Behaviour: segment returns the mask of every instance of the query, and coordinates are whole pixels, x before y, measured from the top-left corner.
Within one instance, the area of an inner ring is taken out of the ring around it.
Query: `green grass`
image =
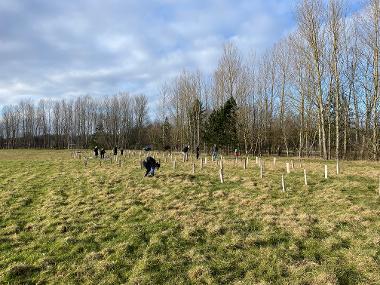
[[[285,177],[287,192],[281,193],[281,175],[285,173],[286,158],[278,159],[274,168],[271,158],[265,158],[264,178],[260,180],[258,168],[252,158],[246,171],[241,164],[236,165],[232,159],[225,162],[225,184],[219,182],[217,165],[209,161],[202,171],[196,161],[196,175],[191,174],[191,162],[183,163],[178,155],[176,173],[172,168],[172,163],[161,158],[162,167],[154,178],[143,178],[138,156],[126,157],[121,167],[108,161],[101,163],[90,158],[86,168],[82,160],[71,158],[70,151],[2,150],[0,154],[0,284],[121,284],[365,284],[380,284],[380,201],[378,190],[379,162],[343,162],[341,175],[334,174],[334,162],[329,162],[330,179],[324,180],[324,162],[320,160],[304,160],[303,165],[308,171],[309,186],[303,186],[303,170],[295,159],[295,169]]]

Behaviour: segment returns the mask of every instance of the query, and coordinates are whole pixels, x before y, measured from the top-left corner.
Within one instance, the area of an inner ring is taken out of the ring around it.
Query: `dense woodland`
[[[173,149],[180,149],[187,143],[193,149],[199,144],[204,151],[214,144],[226,151],[231,151],[238,146],[243,153],[308,156],[318,155],[326,159],[379,159],[380,151],[379,49],[380,45],[380,0],[369,0],[365,8],[353,15],[347,13],[344,1],[301,0],[296,9],[297,29],[262,54],[242,54],[233,43],[226,43],[216,69],[211,77],[196,71],[185,70],[170,82],[165,82],[159,92],[160,102],[148,105],[148,98],[144,95],[135,96],[125,93],[100,99],[89,96],[80,97],[74,100],[41,100],[37,102],[30,100],[22,101],[16,105],[4,106],[0,120],[0,148],[26,147],[31,148],[87,148],[96,145],[109,148],[115,145],[126,148],[140,148],[150,143],[156,150],[169,146]]]

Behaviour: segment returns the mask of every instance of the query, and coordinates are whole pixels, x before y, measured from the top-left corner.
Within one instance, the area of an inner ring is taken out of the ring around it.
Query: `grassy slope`
[[[295,170],[285,177],[288,191],[280,193],[281,177],[285,168],[285,159],[278,160],[276,168],[267,157],[264,180],[259,178],[259,170],[251,161],[247,170],[231,161],[225,164],[225,184],[219,184],[217,166],[209,162],[204,170],[200,170],[197,163],[196,175],[191,175],[191,163],[178,162],[178,171],[174,173],[170,163],[164,164],[155,178],[143,178],[138,162],[138,157],[126,159],[121,168],[108,162],[100,167],[98,162],[91,160],[86,168],[81,160],[72,160],[68,151],[0,151],[0,283],[59,283],[116,284],[120,283],[139,284],[220,284],[225,283],[248,284],[358,284],[380,284],[380,199],[377,192],[380,164],[365,162],[344,162],[341,176],[332,175],[327,181],[323,179],[323,161],[304,161],[309,173],[309,187],[303,186],[303,172],[297,161]]]

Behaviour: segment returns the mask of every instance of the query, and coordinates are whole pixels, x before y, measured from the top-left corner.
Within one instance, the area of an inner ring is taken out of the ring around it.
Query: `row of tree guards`
[[[111,164],[114,163],[120,167],[122,166],[122,161],[127,158],[136,157],[137,152],[128,150],[125,156],[114,155],[112,156],[107,156],[104,160],[100,159],[98,164],[101,166],[103,161],[109,161]],[[160,159],[160,153],[157,152],[150,155],[154,156],[161,164],[161,158],[166,163],[168,163],[168,159],[171,159],[173,171],[177,169],[177,155],[173,155],[173,153],[168,153],[166,156],[163,152]],[[221,155],[220,159],[215,159],[211,156],[210,160],[218,165],[220,183],[224,183],[225,181],[224,173],[225,157]],[[259,168],[259,175],[261,179],[264,178],[265,160],[256,156],[255,159],[255,163]],[[250,163],[250,157],[240,158],[235,157],[234,164],[237,165],[241,163],[244,170],[247,170]],[[89,157],[79,151],[71,153],[73,158],[78,159],[84,158],[84,166],[87,167],[89,159]],[[293,159],[289,162],[285,162],[285,166],[286,174],[290,174],[292,170],[296,168]],[[299,160],[299,167],[303,169],[304,179],[304,185],[308,187],[308,181],[307,170],[303,167],[302,160]],[[199,159],[199,166],[201,170],[208,164],[208,157],[206,156]],[[282,192],[286,192],[285,174],[281,174],[281,188]],[[191,164],[191,172],[194,176],[196,172],[196,165],[192,156],[190,156]],[[138,152],[140,166],[143,170],[143,151]],[[324,179],[328,179],[329,176],[328,165],[324,165]],[[336,163],[336,175],[341,174],[340,164],[338,160]],[[182,155],[182,162],[185,163],[189,161],[189,155]],[[273,166],[277,166],[277,158],[273,156]],[[380,175],[378,175],[379,181],[378,192],[380,196]]]

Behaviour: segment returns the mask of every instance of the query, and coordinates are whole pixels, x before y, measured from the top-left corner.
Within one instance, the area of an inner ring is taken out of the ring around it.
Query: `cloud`
[[[21,98],[29,97],[33,99],[46,98],[70,98],[82,94],[90,94],[98,96],[114,94],[123,91],[134,93],[145,93],[153,100],[158,96],[160,85],[174,76],[184,69],[198,69],[206,74],[210,75],[215,67],[225,42],[232,40],[246,53],[253,49],[261,51],[268,47],[294,27],[292,11],[294,1],[288,0],[247,1],[209,0],[201,1],[147,0],[143,1],[133,0],[128,1],[118,0],[102,1],[80,0],[57,1],[41,0],[0,0],[0,87],[0,105],[17,102]]]

